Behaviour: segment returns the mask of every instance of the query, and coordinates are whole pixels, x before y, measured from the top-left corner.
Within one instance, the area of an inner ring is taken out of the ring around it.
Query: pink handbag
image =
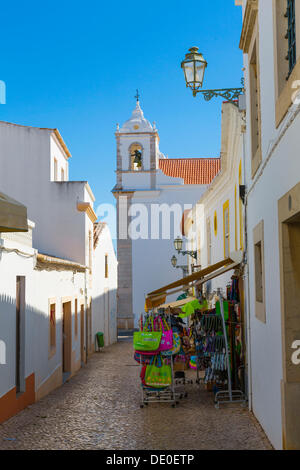
[[[169,328],[164,319],[164,321],[167,329],[164,329],[164,325],[162,320],[159,316],[159,320],[162,332],[162,336],[159,348],[158,349],[159,352],[169,350],[173,348],[173,331],[170,329]]]

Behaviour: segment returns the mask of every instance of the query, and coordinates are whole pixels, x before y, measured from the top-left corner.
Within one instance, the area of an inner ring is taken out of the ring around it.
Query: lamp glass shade
[[[178,239],[177,237],[174,241],[174,244],[175,250],[179,252],[180,251],[182,250],[183,242],[183,240],[182,239],[178,237]]]
[[[175,267],[176,267],[177,263],[177,259],[175,255],[174,255],[171,260],[172,266]]]
[[[186,86],[192,88],[193,92],[197,90],[202,87],[204,79],[205,70],[207,66],[207,63],[204,58],[202,54],[198,52],[198,47],[192,47],[186,55],[185,59],[182,61],[181,66],[184,72],[186,84]]]
[[[195,83],[200,87],[202,87],[204,79],[204,75],[206,66],[206,63],[204,63],[201,61],[195,61],[194,65],[195,69]]]

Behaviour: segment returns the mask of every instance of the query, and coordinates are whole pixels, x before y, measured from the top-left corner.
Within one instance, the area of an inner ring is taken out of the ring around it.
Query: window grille
[[[295,6],[295,0],[287,0],[287,9],[286,16],[288,20],[288,29],[286,37],[288,40],[288,52],[287,59],[289,62],[289,73],[287,79],[288,79],[294,68],[296,64],[296,29]]]

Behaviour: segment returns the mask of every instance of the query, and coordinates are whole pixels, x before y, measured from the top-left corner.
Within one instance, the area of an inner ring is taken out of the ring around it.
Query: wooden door
[[[71,363],[72,343],[72,338],[71,333],[72,335],[71,320],[72,322],[71,302],[63,303],[63,342],[62,340],[63,346],[63,373],[71,372]]]
[[[85,351],[84,346],[85,342],[85,338],[84,334],[85,330],[84,323],[85,325],[84,319],[85,315],[84,314],[84,305],[82,304],[80,308],[80,336],[81,354],[81,362],[84,363],[85,361]]]

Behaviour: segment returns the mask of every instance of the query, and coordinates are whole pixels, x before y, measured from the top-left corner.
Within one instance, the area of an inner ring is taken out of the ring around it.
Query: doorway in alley
[[[16,350],[15,373],[15,377],[16,393],[18,394],[24,392],[26,387],[25,384],[25,276],[17,276],[16,281],[16,341],[15,343],[16,347],[15,352]]]
[[[283,447],[291,450],[300,448],[300,336],[300,183],[295,187],[279,201],[280,255],[282,331],[283,347],[283,370],[282,391]]]
[[[63,312],[62,331],[63,335],[62,348],[62,355],[63,373],[63,377],[64,381],[70,376],[71,372],[72,336],[72,312],[71,301],[63,303]]]
[[[85,338],[84,334],[85,330],[84,323],[85,325],[84,317],[85,319],[84,310],[84,304],[81,304],[80,309],[80,342],[81,358],[81,362],[82,366],[84,364],[86,359],[85,358]]]

